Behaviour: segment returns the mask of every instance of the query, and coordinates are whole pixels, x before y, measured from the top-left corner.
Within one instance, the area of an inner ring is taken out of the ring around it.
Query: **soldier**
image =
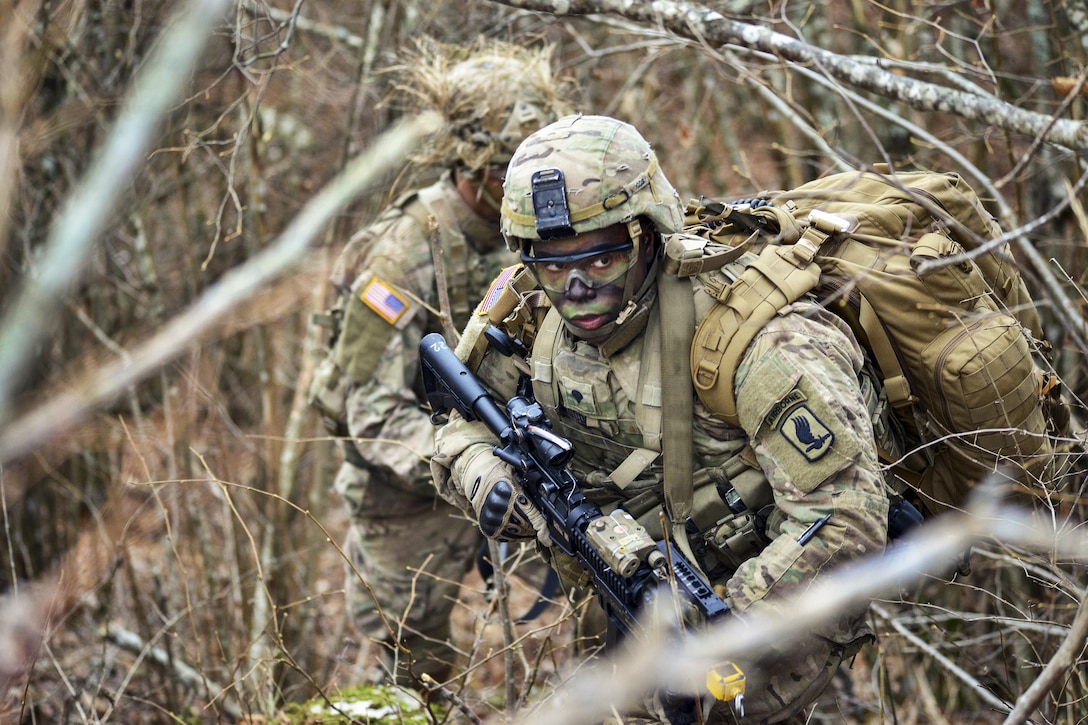
[[[663,244],[682,227],[684,208],[647,142],[632,126],[605,116],[570,116],[534,133],[521,144],[508,167],[501,210],[503,235],[525,264],[497,296],[489,293],[464,332],[456,352],[503,401],[513,395],[522,371],[531,371],[533,392],[557,433],[574,442],[572,468],[588,497],[606,512],[620,505],[661,539],[660,510],[689,510],[669,536],[690,553],[736,616],[779,610],[781,602],[810,586],[819,573],[884,549],[888,506],[866,401],[872,387],[861,373],[864,354],[845,323],[807,299],[785,309],[759,330],[727,384],[734,384],[740,427],[728,424],[689,393],[678,411],[666,370],[683,370],[690,382],[690,347],[679,349],[679,369],[660,341],[676,330],[691,332],[748,257],[717,270],[683,278],[665,271]],[[540,513],[520,491],[511,467],[493,454],[494,440],[482,424],[454,416],[437,432],[431,471],[441,494],[477,519],[486,535],[502,540],[536,539],[547,555],[549,540]],[[826,687],[840,663],[872,638],[861,606],[803,638],[742,665],[748,679],[742,722],[778,723],[796,718]],[[525,361],[496,354],[481,334],[491,324],[505,330],[529,348]],[[734,722],[739,716],[728,703],[716,702],[707,722]],[[652,722],[669,718],[659,699],[647,698]],[[552,563],[574,584],[578,574],[552,550]],[[685,446],[695,459],[690,467],[681,463]]]
[[[328,315],[320,316],[333,330],[330,352],[318,369],[310,396],[330,431],[339,438],[343,459],[334,486],[350,508],[350,528],[345,548],[352,562],[347,578],[348,608],[357,630],[396,657],[396,682],[413,685],[424,672],[442,683],[450,674],[455,655],[449,644],[449,617],[457,597],[459,582],[470,566],[481,540],[474,524],[434,493],[426,458],[433,447],[434,429],[419,397],[417,346],[423,334],[441,329],[441,314],[459,330],[493,277],[513,259],[498,230],[498,207],[504,168],[516,146],[530,133],[568,112],[569,89],[552,74],[549,48],[528,49],[501,42],[479,42],[468,48],[445,46],[425,48],[402,67],[406,77],[400,88],[421,109],[436,109],[446,123],[414,160],[419,164],[446,167],[438,182],[400,197],[373,224],[354,235],[341,254],[330,279],[339,299]],[[393,628],[402,648],[389,647]]]

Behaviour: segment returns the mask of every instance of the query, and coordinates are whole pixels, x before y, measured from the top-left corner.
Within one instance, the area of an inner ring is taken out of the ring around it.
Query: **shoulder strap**
[[[672,538],[690,560],[695,561],[686,533],[686,523],[693,509],[693,479],[694,453],[692,413],[694,404],[690,370],[688,364],[694,331],[694,301],[690,282],[671,274],[660,274],[659,279],[660,306],[661,310],[663,426],[669,433],[662,438],[665,504],[670,520]]]
[[[759,258],[746,267],[736,282],[724,288],[717,298],[718,304],[701,320],[695,333],[690,355],[691,370],[695,390],[700,399],[714,415],[734,425],[739,425],[733,388],[735,373],[748,346],[762,327],[780,310],[814,288],[820,279],[820,268],[796,245],[785,247],[770,244],[761,251]]]
[[[541,406],[553,413],[557,410],[559,397],[558,384],[553,373],[552,360],[554,356],[555,345],[562,325],[562,317],[554,307],[549,309],[537,331],[533,347],[534,351],[540,350],[543,354],[532,356],[532,380],[534,397]]]
[[[470,311],[468,292],[468,248],[467,241],[449,204],[443,184],[434,184],[419,191],[418,201],[427,214],[421,216],[410,204],[404,211],[418,221],[430,236],[437,232],[444,258],[442,266],[447,272],[444,276],[450,302],[450,313],[456,327],[462,327]]]

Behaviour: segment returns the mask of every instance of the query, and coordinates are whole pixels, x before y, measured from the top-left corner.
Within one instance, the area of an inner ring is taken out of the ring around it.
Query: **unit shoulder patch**
[[[809,462],[818,461],[831,450],[835,440],[834,434],[805,403],[795,407],[783,417],[777,430]]]
[[[774,404],[766,414],[764,418],[764,424],[769,427],[777,429],[781,425],[783,416],[787,414],[797,405],[807,401],[807,397],[801,390],[794,388],[781,400]]]

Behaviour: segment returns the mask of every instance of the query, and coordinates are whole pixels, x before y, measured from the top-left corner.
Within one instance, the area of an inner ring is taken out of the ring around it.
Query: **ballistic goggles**
[[[547,291],[563,295],[576,278],[588,288],[597,289],[617,281],[631,268],[635,256],[633,239],[605,248],[566,255],[533,256],[523,248],[521,259],[542,287]]]

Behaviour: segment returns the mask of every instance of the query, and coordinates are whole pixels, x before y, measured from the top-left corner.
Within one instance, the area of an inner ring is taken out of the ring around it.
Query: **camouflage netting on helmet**
[[[651,219],[659,233],[679,232],[683,224],[683,206],[675,189],[664,174],[650,145],[634,127],[622,121],[605,116],[579,115],[566,117],[532,134],[514,155],[507,170],[502,207],[502,231],[512,247],[520,240],[539,240],[533,201],[532,178],[535,172],[555,168],[563,172],[573,231],[580,234],[642,217]]]
[[[414,157],[418,163],[466,167],[476,171],[488,165],[507,163],[520,142],[531,133],[571,111],[572,86],[554,76],[551,66],[552,47],[528,48],[495,40],[481,40],[467,46],[422,42],[395,70],[401,75],[397,88],[408,96],[415,111],[436,110],[447,122]]]

